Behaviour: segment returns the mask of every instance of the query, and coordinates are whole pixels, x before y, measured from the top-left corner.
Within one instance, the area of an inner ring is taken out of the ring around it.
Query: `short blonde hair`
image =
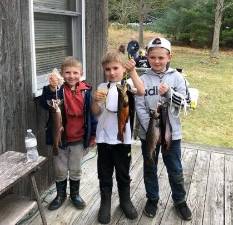
[[[67,67],[75,67],[80,68],[81,71],[82,69],[82,64],[79,60],[72,56],[69,56],[65,58],[61,66],[61,73],[63,73],[64,69]]]
[[[110,51],[108,52],[107,52],[105,56],[102,58],[102,62],[101,62],[103,67],[107,64],[114,62],[119,63],[122,65],[124,65],[126,61],[125,55],[118,51]]]

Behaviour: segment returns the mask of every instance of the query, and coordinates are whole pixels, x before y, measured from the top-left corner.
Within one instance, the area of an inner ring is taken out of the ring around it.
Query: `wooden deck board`
[[[193,219],[192,220],[187,222],[183,222],[182,225],[190,225],[190,224],[194,225],[198,225],[202,224],[204,208],[205,199],[206,193],[206,189],[209,169],[210,153],[205,151],[198,151],[196,162],[192,177],[192,183],[191,183],[188,196],[187,201],[188,204],[192,210]]]
[[[129,220],[123,215],[117,224],[139,224],[144,220],[149,220],[142,223],[147,224],[152,224],[151,221],[152,223],[151,219],[148,218],[143,215],[143,210],[146,203],[146,194],[143,177],[140,180],[136,191],[132,198],[132,201],[135,206],[137,210],[139,215],[138,218],[132,221]],[[159,157],[158,166],[158,175],[159,177],[164,167],[164,163],[163,165],[162,160],[161,154]],[[143,166],[141,169],[142,173],[143,171]]]
[[[206,197],[204,214],[203,223],[205,225],[211,225],[216,224],[220,225],[224,224],[224,155],[222,154],[217,153],[211,153],[211,158],[209,172],[208,181],[206,193]]]
[[[233,224],[233,165],[233,156],[231,156],[227,155],[226,157],[225,155],[225,224]]]
[[[158,171],[160,194],[160,199],[157,212],[156,217],[152,219],[147,217],[142,213],[146,202],[146,196],[143,177],[143,162],[140,147],[140,143],[136,142],[133,146],[132,162],[130,174],[132,179],[131,186],[131,192],[132,200],[137,210],[139,215],[137,219],[131,221],[126,219],[119,207],[119,200],[116,183],[114,183],[112,198],[112,212],[111,225],[124,225],[128,224],[147,225],[217,225],[229,225],[233,223],[233,150],[217,148],[210,148],[192,145],[184,145],[182,158],[183,164],[185,182],[185,186],[187,193],[187,201],[193,213],[193,218],[190,222],[183,221],[176,215],[171,196],[171,192],[166,169],[160,156],[158,167]],[[98,224],[97,217],[100,201],[98,181],[96,167],[96,157],[84,163],[83,170],[83,177],[81,183],[81,194],[87,203],[85,210],[76,210],[68,199],[61,208],[55,211],[51,211],[45,210],[48,224],[53,225],[94,225]],[[23,224],[40,225],[41,221],[38,214],[28,222]],[[49,202],[54,198],[55,193],[46,197],[46,201]],[[44,205],[48,205],[45,201]]]
[[[197,151],[195,150],[185,149],[182,159],[183,165],[183,169],[185,184],[185,189],[187,193],[189,189],[191,181],[193,170],[196,159]],[[181,224],[181,220],[180,219],[177,215],[175,211],[175,209],[173,205],[173,202],[171,194],[170,193],[169,198],[168,203],[167,203],[165,211],[162,219],[160,224],[163,225],[172,225],[176,224],[177,225]],[[169,188],[170,190],[170,186],[168,184]]]
[[[163,163],[162,158],[163,157],[160,157],[158,163],[158,174],[157,172],[159,179],[160,197],[159,205],[158,208],[157,215],[156,217],[152,219],[145,216],[142,211],[143,211],[145,204],[147,200],[145,194],[142,197],[143,201],[143,207],[141,213],[142,215],[140,219],[138,224],[140,225],[151,224],[159,224],[162,217],[164,211],[166,207],[165,208],[170,192],[170,190],[168,186],[167,174],[166,169]],[[145,193],[145,189],[144,192]]]

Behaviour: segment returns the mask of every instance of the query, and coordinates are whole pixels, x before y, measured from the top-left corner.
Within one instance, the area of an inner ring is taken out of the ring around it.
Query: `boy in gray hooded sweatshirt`
[[[185,194],[183,172],[181,161],[181,125],[179,117],[180,108],[186,106],[186,92],[187,88],[183,76],[178,72],[176,70],[169,67],[171,56],[171,45],[169,41],[163,38],[157,37],[149,42],[147,48],[148,56],[148,60],[151,67],[141,78],[145,86],[145,96],[136,96],[136,110],[140,125],[139,135],[142,143],[142,151],[144,162],[144,178],[147,200],[144,210],[144,214],[149,217],[154,217],[156,214],[159,197],[159,192],[157,170],[158,157],[161,144],[157,144],[154,151],[151,159],[148,153],[148,148],[146,140],[146,135],[150,118],[150,110],[157,110],[158,104],[167,104],[169,123],[170,121],[171,141],[168,149],[162,151],[162,155],[164,163],[167,169],[170,184],[172,192],[172,196],[177,213],[184,220],[191,220],[191,212],[185,201]]]

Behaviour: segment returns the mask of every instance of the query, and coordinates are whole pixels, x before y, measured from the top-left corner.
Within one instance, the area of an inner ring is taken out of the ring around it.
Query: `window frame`
[[[81,59],[83,67],[83,79],[87,78],[86,77],[86,54],[85,31],[85,0],[75,0],[76,6],[76,11],[72,11],[55,9],[51,9],[43,7],[37,7],[33,6],[33,0],[29,0],[29,18],[30,32],[31,52],[32,86],[32,92],[35,98],[42,94],[42,87],[37,86],[41,86],[37,84],[42,84],[42,86],[46,85],[48,84],[48,74],[37,76],[36,71],[36,51],[35,40],[34,17],[34,13],[43,13],[61,15],[67,16],[71,16],[72,22],[71,26],[72,32],[72,52],[74,57],[78,57],[78,55],[76,49],[78,49],[77,38],[78,40],[78,34],[80,30],[79,23],[79,19],[81,19],[81,33],[82,31],[81,40]],[[78,8],[81,8],[80,12],[78,12]],[[77,7],[80,6],[81,4],[81,7]]]

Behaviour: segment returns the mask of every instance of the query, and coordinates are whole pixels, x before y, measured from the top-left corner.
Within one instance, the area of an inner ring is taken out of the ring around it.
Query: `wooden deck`
[[[146,200],[143,178],[142,158],[139,141],[133,145],[133,150],[131,170],[131,190],[132,200],[139,213],[139,217],[135,220],[131,221],[126,219],[119,207],[119,201],[115,182],[114,185],[112,200],[112,215],[111,224],[116,224],[120,225],[127,224],[150,225],[186,225],[190,224],[201,225],[229,225],[233,224],[233,149],[223,149],[198,146],[183,144],[182,158],[184,171],[185,183],[185,187],[187,191],[187,201],[192,211],[193,215],[192,221],[188,222],[183,221],[177,217],[172,203],[170,186],[169,186],[166,169],[161,159],[159,161],[159,167],[158,171],[160,191],[160,198],[158,210],[155,218],[151,219],[146,217],[142,213]],[[68,199],[61,208],[55,211],[51,211],[45,210],[47,220],[49,225],[89,225],[98,224],[97,220],[97,216],[100,200],[97,174],[96,169],[96,157],[83,164],[83,177],[81,183],[81,195],[87,203],[85,210],[76,210]],[[37,225],[42,224],[40,217],[37,213],[34,217],[23,224]],[[44,200],[44,207],[55,197],[54,185]]]

